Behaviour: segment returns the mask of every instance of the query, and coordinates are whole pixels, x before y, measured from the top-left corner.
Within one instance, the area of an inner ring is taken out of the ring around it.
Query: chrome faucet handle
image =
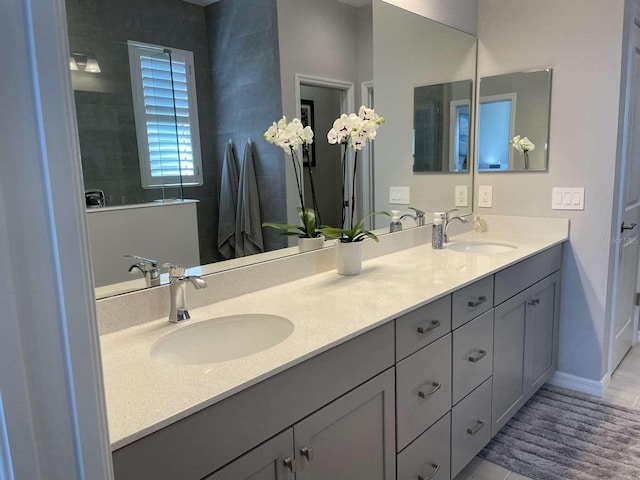
[[[161,266],[168,269],[170,278],[179,278],[184,277],[187,268],[170,263],[165,263]]]
[[[179,323],[189,319],[190,315],[187,308],[186,295],[186,286],[189,282],[196,289],[206,288],[208,283],[199,276],[185,276],[186,268],[181,266],[174,265],[170,263],[164,263],[163,267],[168,268],[171,280],[169,284],[170,302],[170,310],[168,319],[172,323]]]
[[[158,266],[158,261],[135,255],[125,254],[124,257],[133,259],[139,262],[130,266],[129,273],[133,273],[135,270],[139,270],[144,277],[148,287],[156,286],[160,285],[160,272]]]
[[[152,269],[158,268],[158,261],[151,259],[135,255],[125,254],[123,258],[130,258],[135,260],[139,262],[139,267],[140,265],[141,270],[149,271]]]
[[[408,209],[413,210],[415,213],[415,218],[417,226],[424,226],[425,224],[425,211],[423,211],[414,207],[408,207]]]
[[[458,208],[454,208],[446,211],[445,213],[445,217],[448,219],[451,213],[459,211],[459,209]]]

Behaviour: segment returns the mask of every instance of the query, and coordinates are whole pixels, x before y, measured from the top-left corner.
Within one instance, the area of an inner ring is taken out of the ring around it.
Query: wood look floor
[[[604,394],[603,400],[623,406],[640,410],[640,344],[630,350],[612,376],[611,381]],[[530,480],[529,478],[487,461],[476,457],[454,480]]]

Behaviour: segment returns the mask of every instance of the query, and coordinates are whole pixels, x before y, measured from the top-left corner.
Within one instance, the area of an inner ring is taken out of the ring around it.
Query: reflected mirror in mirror
[[[469,168],[469,130],[472,111],[471,106],[473,80],[465,80],[435,85],[422,86],[414,88],[414,153],[413,172],[467,172]]]
[[[373,8],[374,42],[374,75],[376,111],[386,119],[375,141],[374,160],[374,196],[375,210],[399,210],[404,212],[411,206],[427,212],[427,223],[434,217],[431,213],[459,208],[463,214],[471,213],[472,177],[469,154],[474,151],[467,121],[472,113],[468,109],[472,99],[473,83],[476,73],[476,37],[379,0],[374,0]],[[381,217],[375,220],[378,228],[388,227],[389,220]],[[403,228],[416,225],[413,219],[405,218]],[[414,162],[414,120],[416,124]],[[457,133],[451,134],[452,125]]]
[[[70,66],[78,123],[85,188],[94,192],[86,199],[99,208],[87,208],[93,263],[98,298],[147,287],[142,271],[153,270],[152,263],[124,258],[125,253],[157,261],[159,266],[168,261],[191,267],[188,273],[206,274],[299,252],[273,229],[263,228],[264,253],[238,259],[222,255],[218,240],[224,221],[221,214],[221,199],[229,184],[222,169],[230,139],[239,172],[249,140],[259,197],[259,222],[285,223],[297,211],[295,179],[292,183],[290,159],[261,136],[283,113],[290,119],[300,115],[300,100],[314,101],[316,148],[313,154],[319,178],[321,168],[331,161],[323,151],[329,125],[323,127],[321,94],[306,88],[314,84],[302,81],[297,93],[297,75],[340,81],[340,85],[352,85],[350,106],[343,91],[340,112],[357,111],[359,104],[368,103],[388,119],[374,143],[384,142],[380,158],[374,161],[380,172],[374,179],[371,167],[358,170],[357,191],[376,186],[376,190],[389,192],[391,186],[405,184],[404,181],[386,173],[397,168],[397,159],[411,151],[413,87],[472,78],[475,70],[475,38],[417,15],[409,14],[412,29],[428,31],[429,43],[442,52],[449,42],[473,44],[473,64],[458,75],[450,74],[463,67],[455,64],[455,56],[432,63],[429,76],[389,89],[388,79],[402,76],[385,46],[375,76],[388,85],[377,91],[377,78],[374,78],[373,4],[365,1],[336,0],[221,0],[203,6],[178,0],[66,0],[70,44]],[[162,60],[168,50],[192,64],[183,66],[171,77],[183,90],[162,87],[163,78],[147,78],[146,93],[178,110],[180,119],[171,125],[173,132],[156,132],[154,139],[145,125],[159,121],[162,111],[150,109],[141,129],[139,118],[135,118],[130,43],[160,49],[152,55]],[[168,161],[163,167],[182,166],[188,154],[196,157],[199,148],[201,165],[193,164],[196,179],[180,189],[178,187],[150,188],[144,184],[143,164],[152,170],[153,159],[143,163],[146,148],[157,147],[157,155]],[[408,110],[397,124],[390,108],[388,117],[384,102],[394,104],[397,94],[409,99]],[[385,28],[384,37],[402,36],[402,13],[409,13],[395,6],[394,23]],[[356,217],[374,210],[373,187],[358,200]],[[436,191],[440,179],[432,181],[424,176],[411,184],[414,193]],[[329,219],[336,188],[317,187]],[[424,55],[424,44],[403,40],[407,60]],[[417,196],[415,205],[427,210],[441,207]],[[452,196],[444,203],[451,208],[454,205]],[[331,146],[332,154],[339,153],[339,147]],[[168,281],[164,269],[161,284]]]
[[[513,73],[481,78],[478,117],[478,127],[477,161],[478,171],[543,171],[547,169],[551,95],[552,69],[538,71]]]

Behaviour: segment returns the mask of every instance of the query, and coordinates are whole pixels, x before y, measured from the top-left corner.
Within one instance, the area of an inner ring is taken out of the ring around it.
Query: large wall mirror
[[[482,172],[531,171],[543,171],[547,169],[552,75],[552,69],[536,71],[511,73],[481,78],[478,117],[477,169]]]
[[[286,222],[295,214],[295,185],[292,181],[290,160],[279,149],[261,139],[268,126],[283,115],[300,117],[299,104],[312,109],[316,136],[313,154],[317,171],[319,202],[329,219],[340,211],[334,167],[340,147],[326,145],[326,133],[337,115],[366,102],[386,118],[371,151],[363,155],[363,168],[359,171],[357,215],[377,209],[407,210],[410,205],[431,212],[455,207],[454,188],[460,184],[468,188],[465,211],[471,211],[471,174],[431,175],[413,171],[413,90],[423,86],[475,80],[476,38],[379,0],[226,0],[191,3],[180,0],[167,0],[161,3],[150,0],[67,0],[71,68],[86,190],[91,191],[86,202],[106,207],[88,208],[89,227],[112,252],[100,261],[92,244],[98,298],[148,286],[134,265],[143,262],[123,257],[124,253],[191,266],[201,265],[202,274],[299,252],[273,229],[262,229],[265,254],[229,259],[218,248],[221,227],[220,199],[227,189],[222,167],[229,147],[239,163],[248,151],[254,161],[261,221]],[[150,173],[157,167],[190,179],[184,187],[148,188],[142,162],[146,158]],[[389,204],[390,187],[407,187],[410,191],[409,203]],[[157,104],[134,105],[137,80],[142,92],[151,92]],[[172,133],[161,129],[165,116],[180,118]],[[457,143],[458,156],[463,159],[465,147],[473,153],[472,140]],[[117,242],[135,238],[139,247],[123,250]],[[142,126],[152,124],[154,131],[143,130],[135,108],[143,109]],[[141,73],[136,77],[131,53],[136,51]],[[459,113],[460,139],[464,134],[464,106]],[[127,211],[130,217],[124,228],[120,216]],[[119,278],[100,275],[110,268]],[[406,218],[405,229],[414,225],[413,220]],[[173,87],[167,89],[166,78],[172,78]],[[174,69],[171,77],[166,77],[166,69]],[[388,218],[379,227],[388,227]]]
[[[373,4],[375,107],[387,119],[375,142],[375,210],[402,209],[410,205],[426,212],[428,222],[432,217],[429,213],[458,208],[464,213],[471,213],[472,166],[473,138],[473,87],[476,76],[476,37],[378,0]],[[385,219],[378,219],[378,227],[384,227]],[[456,196],[456,190],[463,193]]]

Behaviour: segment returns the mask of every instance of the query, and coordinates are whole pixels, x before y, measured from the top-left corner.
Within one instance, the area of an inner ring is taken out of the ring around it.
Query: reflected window
[[[197,105],[192,52],[137,43],[128,41],[133,99],[142,184],[143,188],[155,188],[176,185],[202,185],[201,163],[197,111]]]

